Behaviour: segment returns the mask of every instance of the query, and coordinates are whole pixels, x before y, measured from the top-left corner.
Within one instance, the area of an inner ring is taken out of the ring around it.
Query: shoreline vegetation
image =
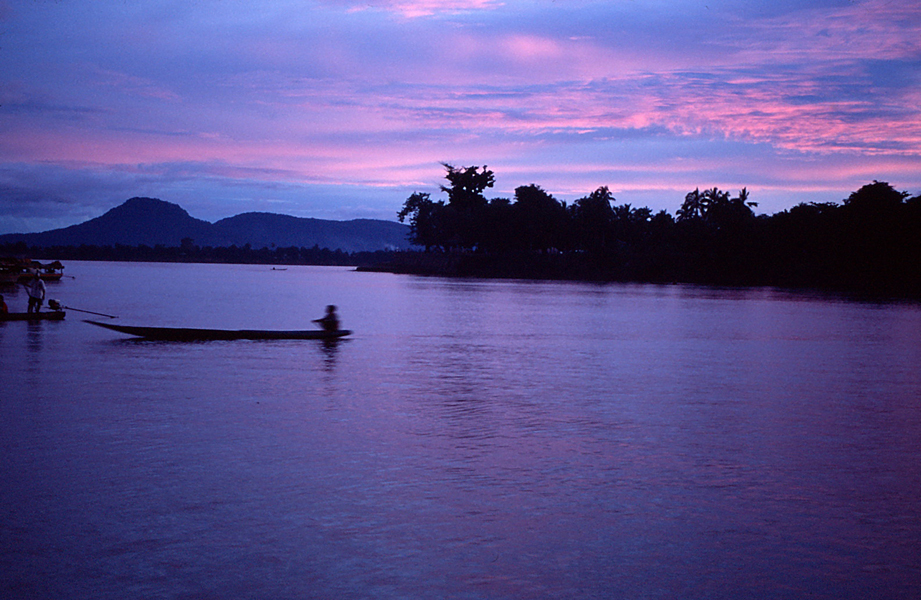
[[[350,266],[354,267],[380,264],[388,260],[396,251],[385,250],[348,252],[343,250],[332,250],[315,246],[311,248],[297,247],[254,248],[250,245],[217,247],[193,245],[190,240],[184,240],[182,246],[144,245],[131,246],[120,244],[111,245],[47,246],[30,245],[23,242],[0,244],[0,256],[37,257],[54,256],[58,261],[74,260],[97,261],[226,264],[303,265],[330,266]]]
[[[850,194],[842,203],[805,203],[773,215],[756,215],[751,208],[757,205],[744,187],[736,196],[716,188],[689,191],[676,214],[618,204],[606,186],[567,205],[534,184],[516,188],[514,199],[486,199],[484,191],[493,185],[495,175],[486,167],[460,167],[444,164],[448,184],[441,187],[448,201],[433,201],[428,193],[411,194],[398,214],[400,222],[409,221],[411,241],[427,251],[398,254],[375,270],[432,275],[658,283],[680,283],[735,287],[769,287],[833,291],[864,296],[921,298],[921,195],[913,197],[877,180]]]
[[[734,196],[717,188],[690,191],[675,215],[618,204],[606,186],[568,205],[533,184],[516,188],[514,199],[486,199],[484,192],[494,184],[494,174],[485,165],[456,168],[445,163],[447,185],[441,187],[448,200],[433,201],[428,193],[414,193],[407,199],[397,219],[410,225],[410,241],[421,249],[360,252],[311,248],[200,247],[186,237],[179,246],[29,246],[22,242],[0,246],[0,255],[39,256],[55,260],[128,261],[345,266],[367,271],[434,276],[606,282],[677,283],[732,287],[768,287],[836,292],[866,297],[921,299],[921,195],[914,197],[876,180],[849,195],[842,203],[808,203],[771,215],[756,215],[746,188]]]

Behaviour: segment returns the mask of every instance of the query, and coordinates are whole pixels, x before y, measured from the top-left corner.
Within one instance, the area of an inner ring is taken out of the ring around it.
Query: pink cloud
[[[889,0],[863,0],[831,10],[822,8],[808,9],[771,19],[761,20],[746,26],[752,37],[745,41],[742,57],[757,62],[778,62],[803,60],[882,59],[917,58],[921,49],[921,41],[916,34],[921,25],[921,5],[914,2],[901,2]]]
[[[559,59],[564,53],[560,43],[556,40],[545,37],[518,34],[509,36],[502,40],[500,46],[509,55],[518,61],[527,62]]]
[[[368,10],[382,10],[396,13],[408,18],[426,17],[439,14],[452,14],[482,10],[488,10],[503,6],[505,3],[492,0],[467,0],[461,3],[442,0],[367,0],[363,1],[343,0],[327,0],[326,4],[345,6],[348,11],[352,12]]]
[[[157,99],[167,101],[175,101],[179,99],[179,95],[167,88],[148,78],[136,76],[121,72],[89,66],[89,70],[95,75],[95,85],[111,87],[125,94]]]
[[[601,2],[599,17],[566,22],[581,11],[548,3],[530,5],[482,1],[461,5],[430,1],[330,2],[309,5],[277,4],[260,13],[210,12],[203,3],[185,6],[182,20],[149,8],[158,18],[136,20],[145,27],[108,36],[104,27],[61,29],[57,36],[68,44],[1,76],[2,101],[0,155],[4,160],[104,164],[128,171],[141,164],[149,174],[247,181],[354,184],[373,187],[425,185],[437,192],[441,160],[462,164],[490,164],[502,179],[506,196],[518,185],[534,182],[553,192],[578,197],[600,185],[649,195],[709,184],[768,190],[859,178],[916,173],[921,152],[921,87],[907,82],[921,52],[921,9],[911,3],[873,0],[831,9],[806,9],[770,19],[725,17],[704,36],[690,35],[703,21],[684,22],[656,11],[654,2],[609,8]],[[516,16],[516,9],[537,11],[561,21],[550,24]],[[42,7],[51,11],[77,10],[70,4]],[[84,49],[76,63],[70,48],[76,43]],[[188,172],[156,165],[190,164]]]

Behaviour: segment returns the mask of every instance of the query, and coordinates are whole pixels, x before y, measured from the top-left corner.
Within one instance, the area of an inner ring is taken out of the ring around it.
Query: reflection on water
[[[756,290],[714,290],[673,286],[614,286],[532,282],[457,281],[356,273],[343,269],[297,268],[266,274],[264,268],[220,265],[117,265],[78,263],[67,266],[78,278],[56,291],[71,304],[118,314],[125,324],[297,329],[326,304],[335,303],[354,336],[335,345],[303,341],[168,343],[132,341],[74,320],[0,329],[0,429],[4,452],[0,493],[0,588],[10,597],[120,598],[125,597],[382,598],[835,598],[908,597],[921,583],[917,551],[921,480],[921,310],[915,305],[864,304]],[[298,310],[278,312],[279,299]],[[209,297],[207,316],[195,310]],[[263,297],[270,276],[274,297]]]
[[[41,321],[30,321],[25,323],[27,331],[27,348],[30,353],[34,353],[35,357],[37,358],[42,350],[43,340],[42,332],[44,328],[45,322]]]
[[[324,340],[319,343],[324,355],[324,370],[331,372],[335,369],[336,357],[341,344],[347,343],[347,340],[337,340]]]

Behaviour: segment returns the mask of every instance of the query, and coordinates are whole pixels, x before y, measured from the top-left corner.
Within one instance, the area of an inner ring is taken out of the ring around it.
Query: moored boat
[[[57,320],[63,320],[65,316],[65,311],[59,310],[52,311],[27,313],[29,312],[22,312],[0,313],[0,322],[7,321],[20,321]]]
[[[59,281],[63,276],[64,265],[57,260],[50,263],[43,263],[26,258],[0,257],[0,283],[7,283],[28,282],[36,272],[43,281]]]
[[[200,341],[223,340],[304,340],[308,339],[329,340],[336,340],[351,334],[350,330],[327,331],[323,330],[236,330],[185,328],[132,326],[114,324],[91,320],[84,320],[88,323],[118,332],[146,339],[164,341]]]
[[[54,261],[50,263],[44,264],[37,261],[29,261],[25,271],[20,275],[19,282],[26,282],[31,278],[33,273],[38,273],[41,279],[45,281],[58,281],[62,279],[64,266],[58,261]]]

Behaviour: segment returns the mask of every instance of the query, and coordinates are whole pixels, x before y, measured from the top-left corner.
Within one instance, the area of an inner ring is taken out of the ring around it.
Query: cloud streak
[[[141,193],[180,202],[196,216],[212,220],[261,206],[304,216],[392,218],[412,190],[436,192],[442,174],[438,163],[487,164],[497,172],[497,195],[510,195],[516,186],[534,182],[568,201],[608,184],[622,202],[674,210],[687,190],[697,186],[748,187],[764,211],[773,212],[805,200],[837,201],[870,179],[887,179],[901,189],[921,192],[921,81],[921,10],[909,1],[783,3],[728,2],[475,2],[459,5],[443,2],[269,2],[257,7],[232,0],[169,4],[146,2],[53,3],[18,0],[0,6],[4,29],[0,91],[0,232],[24,226],[26,213],[44,197],[60,217],[27,222],[62,225]]]

